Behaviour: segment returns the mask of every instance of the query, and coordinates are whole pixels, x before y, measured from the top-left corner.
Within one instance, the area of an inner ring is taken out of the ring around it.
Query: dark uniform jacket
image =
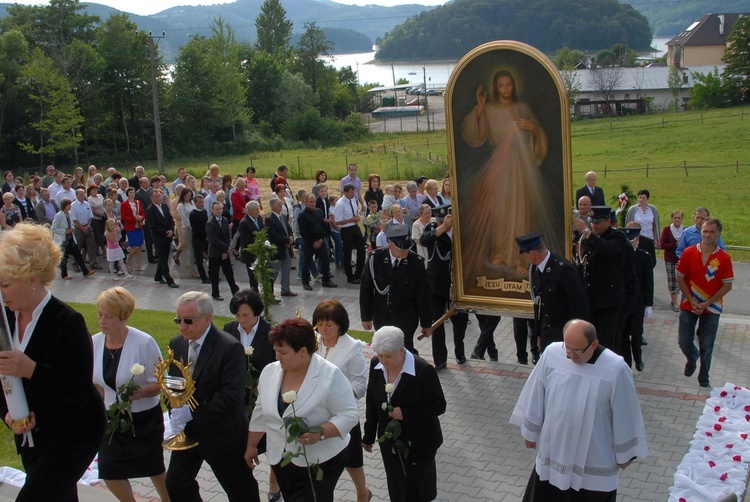
[[[155,245],[170,243],[172,238],[167,236],[167,232],[174,231],[174,221],[170,212],[170,208],[167,204],[161,203],[161,213],[155,204],[151,203],[146,210],[146,231],[150,231]]]
[[[431,314],[429,296],[425,290],[427,279],[423,258],[412,252],[394,269],[391,262],[389,247],[372,250],[368,255],[361,279],[360,300],[361,321],[372,321],[376,329],[389,325],[398,326],[407,336],[416,330],[418,324],[428,328],[431,324]]]
[[[221,226],[215,217],[211,217],[206,224],[206,232],[208,240],[208,250],[207,254],[209,258],[221,258],[223,253],[229,253],[231,242],[230,234],[227,219],[222,217],[221,222]]]
[[[543,346],[556,341],[562,341],[564,325],[571,319],[579,319],[588,320],[589,314],[589,307],[583,282],[574,266],[566,259],[551,252],[544,269],[539,271],[539,282],[535,281],[533,269],[537,266],[532,266],[532,279],[531,283],[533,295],[539,299],[535,306],[535,315],[537,336],[541,336]]]
[[[583,278],[591,310],[617,307],[625,305],[624,268],[624,258],[625,250],[631,246],[623,233],[616,229],[610,228],[598,237],[592,231],[582,243],[583,265]]]
[[[436,232],[438,225],[435,221],[427,225],[420,239],[420,244],[428,249],[428,254],[427,277],[430,288],[430,292],[434,295],[442,298],[449,299],[452,280],[451,268],[452,248],[452,239],[446,232],[437,237]]]
[[[206,241],[206,246],[207,244],[206,224],[208,220],[208,212],[205,210],[193,209],[189,215],[189,220],[192,231],[192,237],[193,241]]]
[[[316,208],[312,211],[306,208],[303,208],[298,217],[298,223],[300,235],[305,243],[311,246],[318,240],[323,238],[327,235],[326,230],[328,224],[323,221],[323,214],[320,210]]]
[[[638,283],[637,300],[630,304],[630,313],[636,313],[649,306],[653,306],[654,285],[653,270],[651,267],[652,257],[646,251],[642,250],[639,245],[635,250],[634,256],[635,274]]]

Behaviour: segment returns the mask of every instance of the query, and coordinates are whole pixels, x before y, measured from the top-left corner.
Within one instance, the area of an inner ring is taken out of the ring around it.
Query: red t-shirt
[[[712,296],[726,283],[734,281],[732,261],[730,255],[717,246],[716,251],[710,255],[706,264],[703,263],[700,243],[685,249],[676,267],[676,274],[685,279],[694,298],[700,302],[704,302]],[[707,313],[721,314],[724,300],[720,299],[707,307]],[[683,296],[680,306],[682,310],[692,310],[690,302]]]

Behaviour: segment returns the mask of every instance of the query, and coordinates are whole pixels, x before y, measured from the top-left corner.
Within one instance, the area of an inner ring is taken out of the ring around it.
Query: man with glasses
[[[396,326],[404,332],[404,347],[414,354],[418,353],[414,346],[414,334],[419,324],[428,337],[432,334],[432,318],[427,277],[423,258],[410,250],[412,243],[408,225],[393,225],[386,230],[389,243],[387,247],[375,249],[369,253],[362,277],[359,299],[362,325],[367,330],[380,328],[384,326]]]
[[[198,442],[198,446],[185,450],[172,452],[166,479],[167,489],[171,499],[176,501],[201,500],[196,477],[204,460],[209,464],[230,501],[260,501],[258,485],[244,457],[248,431],[248,417],[245,404],[246,358],[243,343],[213,325],[213,306],[211,298],[205,293],[192,291],[182,295],[177,302],[175,323],[179,325],[180,334],[170,340],[169,345],[174,352],[175,359],[189,362],[195,386],[193,397],[198,404],[192,411],[187,405],[171,410],[171,421],[177,433],[184,431],[187,438]],[[174,376],[181,376],[173,365],[169,373]]]
[[[634,459],[648,456],[644,424],[631,370],[619,356],[599,344],[595,327],[587,321],[575,319],[565,324],[563,341],[550,344],[526,382],[510,419],[511,423],[519,426],[527,448],[538,449],[535,468],[530,477],[523,500],[531,502],[572,500],[615,501],[620,469],[628,467]]]
[[[590,319],[596,328],[600,343],[616,353],[621,353],[622,346],[619,334],[621,327],[618,323],[618,313],[626,303],[625,290],[625,273],[624,256],[629,244],[623,233],[611,227],[610,208],[606,206],[592,206],[591,211],[591,228],[580,218],[573,219],[573,227],[581,233],[580,247],[584,281],[590,309]]]

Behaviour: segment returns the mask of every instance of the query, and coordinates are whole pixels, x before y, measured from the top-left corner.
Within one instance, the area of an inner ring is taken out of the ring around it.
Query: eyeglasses
[[[173,319],[173,320],[175,324],[179,325],[183,322],[187,325],[192,325],[196,320],[200,319],[200,317],[196,318],[181,318],[177,317]]]
[[[563,347],[567,354],[573,353],[574,354],[578,356],[582,355],[591,347],[594,342],[595,341],[593,341],[589,343],[586,348],[582,349],[571,349],[563,345]]]

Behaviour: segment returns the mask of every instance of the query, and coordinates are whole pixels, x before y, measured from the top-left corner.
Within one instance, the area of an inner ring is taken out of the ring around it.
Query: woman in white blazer
[[[105,434],[99,450],[99,473],[109,489],[119,500],[133,500],[133,494],[128,478],[150,477],[162,501],[170,500],[166,489],[162,443],[164,428],[159,396],[160,387],[156,380],[154,369],[161,356],[157,342],[147,333],[125,325],[135,307],[135,298],[123,287],[115,287],[102,292],[97,299],[96,304],[101,331],[93,336],[93,381],[103,397],[105,408],[109,408],[115,401],[118,388],[131,380],[131,367],[136,363],[142,365],[144,371],[133,379],[138,389],[130,398],[135,432]]]
[[[351,384],[337,367],[316,354],[316,336],[311,324],[302,318],[291,318],[280,323],[271,330],[269,337],[276,353],[277,362],[267,365],[261,374],[258,386],[259,394],[249,427],[248,443],[245,457],[251,468],[259,462],[257,445],[265,433],[267,440],[267,458],[277,478],[284,501],[313,501],[313,494],[304,457],[294,457],[291,464],[281,467],[283,451],[297,452],[304,445],[309,462],[318,464],[323,472],[323,480],[312,482],[319,502],[332,501],[336,484],[345,467],[348,456],[349,431],[359,422],[359,412]],[[304,433],[291,443],[287,443],[283,418],[292,415],[293,407],[282,400],[282,395],[291,391],[295,392],[294,408],[298,417],[305,417],[309,426],[320,426],[323,432]]]
[[[338,367],[344,374],[351,384],[354,396],[358,401],[365,395],[367,384],[367,367],[360,342],[347,334],[349,323],[348,313],[341,303],[335,300],[327,300],[320,303],[316,308],[313,314],[312,322],[318,334],[318,349],[317,354]],[[367,488],[363,460],[363,451],[361,445],[362,432],[359,421],[350,432],[349,455],[346,468],[356,488],[357,502],[368,502],[372,497],[372,492]]]

